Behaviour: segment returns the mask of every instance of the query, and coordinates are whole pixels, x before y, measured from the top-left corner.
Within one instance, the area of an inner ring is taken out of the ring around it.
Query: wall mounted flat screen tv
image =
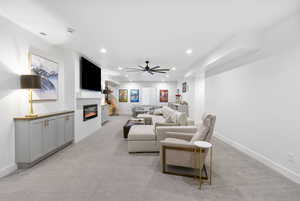
[[[91,62],[83,57],[80,58],[81,83],[81,88],[87,90],[97,91],[101,91],[101,68]]]

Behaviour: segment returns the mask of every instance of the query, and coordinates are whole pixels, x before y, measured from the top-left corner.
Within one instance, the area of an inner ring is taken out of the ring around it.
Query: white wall
[[[299,119],[300,109],[300,81],[299,77],[300,71],[300,47],[292,51],[263,60],[225,73],[208,78],[206,82],[206,110],[215,113],[217,117],[216,129],[219,134],[269,159],[275,163],[291,171],[300,178],[300,150],[298,145],[300,141],[300,137],[299,133],[300,129]],[[289,154],[293,154],[294,162],[290,161]]]
[[[160,103],[159,100],[159,91],[165,89],[169,90],[169,102],[175,102],[175,98],[177,83],[175,82],[121,82],[120,86],[117,89],[114,93],[116,95],[117,101],[118,101],[119,92],[117,91],[120,89],[128,89],[128,98],[129,102],[125,103],[121,102],[121,103],[118,102],[119,112],[121,114],[132,114],[131,110],[132,106],[142,104],[142,99],[141,101],[142,93],[142,88],[151,87],[156,89],[156,105],[167,105],[167,103]],[[130,103],[130,89],[139,89],[140,91],[140,102],[138,103]]]
[[[299,77],[300,71],[300,40],[299,35],[300,31],[299,18],[297,16],[274,27],[265,34],[262,51],[271,53],[257,61],[252,63],[243,65],[238,68],[212,76],[206,79],[206,110],[217,114],[216,129],[217,133],[220,138],[268,165],[296,182],[300,183],[300,151],[299,147],[300,137],[299,133],[300,129],[299,119],[300,109],[300,81]]]
[[[189,116],[197,122],[200,122],[203,112],[204,114],[205,108],[205,81],[205,77],[204,73],[200,72],[195,72],[193,76],[188,77],[178,82],[177,87],[179,89],[180,93],[182,96],[182,100],[188,102],[189,106]],[[182,83],[183,83],[186,82],[187,84],[187,92],[183,93],[182,90]]]
[[[35,111],[39,113],[44,113],[57,111],[65,109],[65,105],[64,96],[65,92],[64,81],[64,62],[63,51],[44,42],[39,38],[15,25],[4,18],[0,17],[0,88],[0,107],[1,115],[0,119],[1,123],[0,138],[0,177],[11,171],[16,167],[15,164],[14,126],[13,119],[14,117],[23,115],[28,112],[28,95],[27,91],[19,89],[19,75],[23,74],[27,74],[30,72],[28,64],[28,53],[30,52],[38,54],[56,61],[59,63],[59,99],[56,101],[43,102],[34,104]]]

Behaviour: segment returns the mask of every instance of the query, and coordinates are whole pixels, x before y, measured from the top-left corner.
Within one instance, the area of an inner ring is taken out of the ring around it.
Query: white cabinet
[[[67,111],[53,114],[48,114],[33,118],[22,117],[20,118],[15,118],[15,145],[16,162],[19,168],[25,168],[30,167],[39,161],[58,150],[73,142],[74,138],[74,111]]]
[[[68,142],[73,140],[74,138],[74,116],[66,116],[65,119],[65,125],[64,130],[65,128],[64,137],[65,142]]]
[[[30,153],[29,157],[33,159],[37,159],[44,155],[43,146],[43,128],[44,124],[43,121],[33,121],[30,125],[29,140],[30,138],[30,145],[29,150],[30,148]]]
[[[65,130],[65,117],[61,117],[56,120],[57,124],[57,130],[56,132],[58,133],[63,130]],[[63,145],[63,143],[64,145],[66,141],[65,140],[65,133],[64,135],[58,134],[60,135],[57,135],[56,143],[58,147]]]
[[[58,133],[57,132],[57,123],[56,119],[50,119],[52,120],[47,119],[44,121],[44,125],[42,133],[43,133],[43,140],[44,154],[46,154],[54,150],[57,146],[56,140],[57,138]],[[63,134],[60,131],[59,135]]]

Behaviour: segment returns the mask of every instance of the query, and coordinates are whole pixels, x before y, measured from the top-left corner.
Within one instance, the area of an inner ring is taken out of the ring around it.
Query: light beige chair
[[[164,132],[165,139],[160,142],[160,148],[161,168],[163,173],[175,174],[185,176],[194,176],[194,175],[179,173],[172,172],[168,170],[167,166],[177,166],[197,169],[204,168],[205,173],[207,177],[207,172],[205,166],[205,159],[207,155],[208,151],[207,149],[199,150],[192,142],[200,140],[210,142],[214,131],[216,116],[211,114],[204,114],[202,118],[203,121],[199,127],[196,133],[191,133],[191,128],[189,128],[187,132],[182,131]],[[197,151],[200,151],[200,157]]]

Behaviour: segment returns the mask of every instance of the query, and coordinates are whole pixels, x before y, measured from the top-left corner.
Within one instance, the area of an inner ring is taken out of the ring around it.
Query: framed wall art
[[[34,90],[33,93],[33,100],[36,101],[40,101],[57,100],[58,98],[58,91],[59,71],[59,67],[58,63],[49,59],[33,54],[29,53],[29,63],[30,69],[32,74],[35,74],[41,76],[41,89]]]
[[[187,83],[185,82],[183,83],[182,84],[182,93],[186,93],[187,91]]]
[[[136,103],[139,102],[139,89],[131,89],[130,92],[130,102]]]
[[[168,102],[168,90],[160,90],[160,102]]]
[[[119,89],[119,102],[128,102],[128,90],[126,89]]]

